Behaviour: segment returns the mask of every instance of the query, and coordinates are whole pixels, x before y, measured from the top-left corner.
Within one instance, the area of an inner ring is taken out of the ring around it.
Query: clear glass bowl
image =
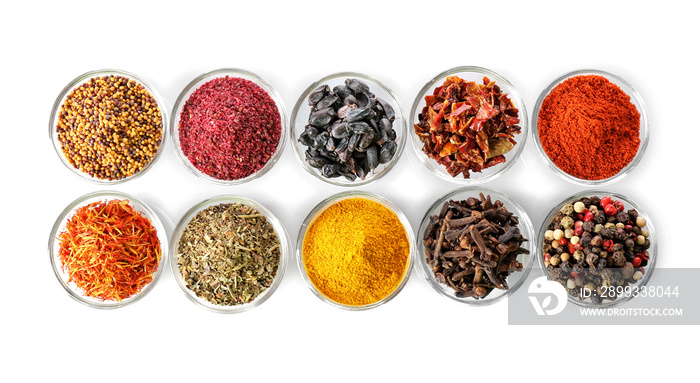
[[[411,141],[416,154],[419,159],[431,172],[448,181],[464,185],[475,185],[491,181],[509,169],[518,159],[524,148],[528,136],[529,122],[527,114],[527,109],[518,91],[509,81],[497,73],[485,68],[470,66],[462,66],[447,70],[439,74],[431,80],[419,91],[412,105],[410,119],[414,125],[419,122],[419,115],[425,106],[425,96],[432,95],[435,88],[442,85],[448,76],[457,76],[467,81],[474,81],[481,84],[484,76],[495,82],[500,88],[503,94],[508,95],[519,114],[521,133],[514,136],[516,143],[513,149],[505,154],[506,161],[502,163],[483,170],[479,172],[470,172],[470,178],[465,178],[459,173],[455,178],[449,174],[444,166],[427,156],[422,149],[424,145],[411,125]]]
[[[224,313],[240,313],[257,307],[267,300],[273,294],[280,284],[283,278],[291,252],[290,241],[286,231],[281,222],[266,208],[254,200],[242,197],[230,195],[221,195],[202,201],[188,210],[177,224],[172,235],[170,262],[172,271],[179,286],[190,300],[200,306],[215,312]],[[178,266],[178,252],[180,237],[192,219],[201,211],[209,207],[229,203],[239,203],[252,207],[264,216],[274,229],[280,243],[280,259],[276,275],[271,285],[251,302],[239,305],[226,306],[222,305],[217,305],[197,296],[194,292],[187,287]]]
[[[646,108],[640,94],[631,85],[621,78],[613,74],[599,70],[585,69],[568,73],[556,79],[541,92],[533,109],[532,122],[533,130],[532,128],[533,140],[542,159],[550,169],[551,169],[560,177],[570,182],[584,186],[599,186],[609,184],[625,177],[631,170],[635,168],[645,153],[649,138],[649,130],[648,126]],[[539,111],[544,100],[555,87],[569,79],[581,75],[596,75],[604,77],[612,83],[616,85],[630,97],[630,101],[636,108],[640,115],[640,125],[639,132],[640,144],[636,154],[630,163],[613,176],[605,179],[597,180],[589,180],[578,178],[565,172],[555,165],[553,161],[548,157],[541,144],[538,129],[538,121]]]
[[[548,271],[545,266],[543,248],[545,233],[555,214],[566,204],[584,197],[588,197],[597,196],[601,198],[605,196],[609,196],[614,200],[618,200],[624,204],[624,212],[634,208],[638,212],[640,217],[646,218],[646,226],[643,228],[649,232],[650,246],[647,250],[649,254],[648,264],[644,269],[644,277],[631,286],[640,287],[646,285],[654,270],[656,262],[656,251],[658,238],[651,219],[647,213],[635,202],[623,195],[608,191],[596,190],[588,190],[586,191],[577,193],[568,197],[553,207],[546,217],[540,229],[537,239],[537,251],[538,264],[548,278],[552,280]],[[600,304],[594,304],[590,298],[582,300],[567,294],[569,302],[586,307],[609,307],[623,303],[632,298],[632,295],[624,296],[613,301],[605,300]]]
[[[165,101],[150,84],[133,74],[123,71],[115,69],[105,69],[84,73],[73,80],[64,88],[56,99],[52,108],[49,124],[49,136],[55,150],[62,163],[74,173],[84,179],[97,184],[106,185],[118,184],[138,177],[142,175],[152,167],[159,157],[167,140],[166,134],[169,121],[168,107]],[[123,77],[134,81],[143,86],[153,97],[156,101],[162,117],[162,131],[161,142],[153,159],[141,170],[128,177],[116,180],[110,180],[97,178],[83,172],[73,166],[66,158],[62,150],[56,131],[60,110],[66,99],[73,90],[94,78],[108,76],[112,75]]]
[[[464,187],[455,190],[440,198],[428,208],[419,228],[415,263],[419,265],[418,270],[422,277],[427,280],[431,287],[441,295],[462,303],[478,306],[482,306],[492,304],[501,300],[519,288],[528,276],[533,264],[533,243],[535,236],[532,224],[525,210],[513,200],[504,194],[495,190],[483,187]],[[523,264],[523,270],[511,273],[506,279],[509,288],[505,290],[494,289],[483,298],[477,299],[470,297],[457,297],[454,290],[448,285],[438,282],[432,269],[425,258],[426,249],[422,239],[431,217],[439,214],[444,203],[451,200],[460,201],[473,197],[478,199],[481,192],[486,197],[490,195],[492,202],[500,200],[505,208],[519,218],[519,228],[522,236],[528,240],[520,245],[530,253],[526,254],[517,255],[517,261]]]
[[[143,202],[129,195],[114,191],[100,191],[84,195],[69,204],[59,215],[52,228],[48,243],[48,250],[53,270],[58,280],[71,297],[79,302],[98,309],[111,309],[125,306],[141,299],[152,290],[162,273],[168,252],[168,239],[165,227],[154,210]],[[157,270],[153,275],[153,280],[138,293],[121,301],[105,301],[95,298],[84,296],[74,282],[68,283],[69,276],[61,270],[61,261],[58,255],[60,247],[59,234],[65,230],[67,221],[74,216],[77,209],[88,204],[101,201],[109,201],[114,199],[127,200],[132,208],[147,218],[156,230],[160,242],[161,258]]]
[[[299,269],[304,281],[309,288],[318,298],[331,305],[340,308],[352,311],[366,310],[380,306],[386,303],[395,297],[403,289],[409,278],[411,273],[413,254],[415,251],[415,238],[410,223],[406,217],[397,206],[383,197],[372,193],[361,191],[346,191],[331,196],[325,199],[313,208],[304,220],[299,231],[297,238],[296,258]],[[391,211],[396,215],[406,231],[410,248],[407,262],[408,262],[401,281],[394,291],[384,298],[376,302],[370,304],[359,306],[349,305],[337,302],[323,295],[314,285],[306,272],[303,257],[303,245],[307,229],[320,214],[329,207],[340,201],[353,198],[361,198],[376,202],[382,205]]]
[[[299,97],[294,107],[291,118],[291,128],[290,133],[292,142],[297,158],[307,172],[324,181],[337,186],[357,186],[367,184],[380,178],[390,170],[399,159],[405,145],[406,129],[406,122],[402,108],[395,94],[384,84],[373,78],[359,73],[343,72],[329,75],[311,84]],[[311,167],[307,161],[304,154],[307,148],[298,141],[299,136],[304,132],[305,127],[308,123],[308,118],[312,108],[308,103],[308,98],[311,92],[321,85],[328,85],[331,89],[335,86],[343,84],[346,78],[353,78],[366,82],[371,92],[391,105],[396,115],[393,125],[397,135],[396,143],[397,147],[395,154],[389,162],[380,165],[366,176],[364,180],[358,178],[353,182],[342,176],[334,178],[327,178],[322,176],[319,169]]]
[[[284,148],[286,138],[287,124],[287,116],[283,101],[281,97],[272,85],[254,73],[239,69],[228,68],[216,70],[200,75],[189,83],[178,96],[173,108],[172,118],[170,122],[170,129],[171,141],[178,158],[188,171],[197,176],[211,183],[222,185],[236,185],[246,183],[262,176],[270,170],[279,159]],[[277,146],[275,152],[264,166],[256,172],[246,177],[234,180],[226,180],[218,179],[204,173],[195,167],[184,154],[180,146],[179,131],[180,120],[183,108],[191,95],[194,92],[201,86],[210,81],[217,78],[221,78],[226,77],[241,78],[252,82],[264,90],[272,99],[275,103],[280,116],[281,124],[280,138]]]

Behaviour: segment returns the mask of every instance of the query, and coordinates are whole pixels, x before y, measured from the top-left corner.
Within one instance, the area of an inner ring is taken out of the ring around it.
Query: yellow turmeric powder
[[[410,247],[407,233],[396,214],[380,203],[364,198],[354,197],[339,201],[329,206],[316,217],[307,229],[304,239],[302,258],[306,273],[312,283],[321,294],[333,301],[349,306],[363,306],[375,303],[387,297],[400,285],[406,274],[409,265]]]

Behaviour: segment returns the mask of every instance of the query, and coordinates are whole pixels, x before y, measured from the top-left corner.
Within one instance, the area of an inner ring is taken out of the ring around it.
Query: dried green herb
[[[251,302],[271,285],[277,273],[280,261],[280,244],[278,236],[269,221],[253,207],[239,203],[226,203],[211,206],[199,212],[191,220],[183,231],[178,246],[178,267],[187,287],[199,297],[217,305],[229,306],[243,304]]]

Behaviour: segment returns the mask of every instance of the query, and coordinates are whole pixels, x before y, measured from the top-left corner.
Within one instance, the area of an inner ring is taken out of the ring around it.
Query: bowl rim
[[[290,118],[289,131],[290,141],[293,147],[297,160],[301,163],[302,167],[306,172],[323,181],[336,186],[347,187],[354,187],[368,184],[379,179],[389,172],[399,160],[404,149],[407,135],[408,135],[407,122],[403,108],[399,98],[390,88],[380,81],[375,78],[365,74],[356,72],[344,71],[330,74],[322,78],[311,83],[300,95],[297,99]],[[395,153],[391,160],[377,173],[373,173],[371,177],[367,177],[363,180],[349,181],[341,177],[331,179],[323,177],[318,170],[311,167],[306,160],[296,138],[297,118],[304,105],[308,105],[306,101],[310,93],[318,87],[340,78],[354,78],[370,82],[368,85],[374,85],[390,96],[392,105],[395,109],[396,117],[394,121],[400,120],[399,128],[397,130],[397,148]]]
[[[584,197],[599,196],[609,196],[615,199],[623,201],[627,210],[634,209],[646,220],[646,227],[654,241],[650,241],[651,247],[647,250],[649,253],[649,260],[647,265],[644,269],[644,277],[635,284],[635,286],[642,287],[646,285],[651,278],[656,266],[657,258],[657,254],[658,236],[654,226],[652,220],[646,211],[637,203],[625,195],[607,190],[595,189],[579,191],[566,197],[555,204],[552,208],[545,216],[537,236],[537,246],[535,250],[538,265],[548,280],[553,280],[544,264],[544,256],[542,246],[544,242],[544,235],[553,217],[560,208],[565,204]],[[629,296],[624,298],[597,305],[587,301],[582,301],[567,294],[568,301],[578,306],[585,307],[605,308],[619,305],[625,303],[634,296]]]
[[[229,186],[247,183],[263,176],[276,164],[285,148],[288,120],[286,109],[283,99],[274,86],[256,73],[238,68],[221,68],[201,74],[189,82],[180,92],[173,106],[169,127],[170,133],[170,142],[179,161],[188,172],[212,184]],[[179,122],[181,112],[192,93],[211,80],[225,77],[240,78],[254,83],[267,93],[276,105],[280,118],[280,137],[274,153],[261,169],[243,178],[232,180],[217,179],[202,172],[194,166],[184,154],[180,146],[179,135]]]
[[[166,101],[151,84],[135,74],[119,69],[108,68],[85,72],[72,80],[63,88],[55,100],[53,104],[49,120],[49,139],[62,164],[69,169],[76,175],[83,179],[98,185],[113,185],[122,183],[140,177],[153,167],[153,166],[160,157],[164,147],[168,141],[169,107]],[[101,179],[87,174],[76,168],[68,162],[61,148],[56,132],[57,122],[61,107],[70,93],[72,91],[81,85],[94,78],[104,77],[111,75],[120,76],[136,82],[143,86],[155,100],[160,111],[161,115],[161,141],[155,155],[143,169],[127,177],[121,179],[113,180]]]
[[[534,258],[533,240],[535,236],[533,224],[526,210],[512,198],[500,191],[488,187],[477,185],[472,186],[465,186],[451,191],[435,200],[426,211],[420,222],[415,263],[421,265],[417,268],[422,278],[428,281],[429,285],[440,295],[454,301],[472,306],[487,306],[501,301],[512,294],[522,286],[533,268]],[[489,298],[490,294],[480,300],[469,297],[461,298],[456,296],[452,290],[442,289],[443,284],[438,283],[424,258],[425,248],[420,232],[424,231],[434,211],[439,210],[445,202],[459,195],[467,194],[471,197],[478,198],[480,192],[487,196],[491,196],[492,200],[500,200],[509,206],[509,211],[518,217],[519,221],[518,227],[527,240],[522,246],[527,248],[529,253],[523,255],[525,259],[523,263],[523,269],[520,273],[519,279],[500,295]]]
[[[409,221],[400,209],[393,203],[387,199],[377,194],[365,191],[355,190],[350,190],[331,195],[315,205],[307,215],[301,225],[297,236],[296,255],[297,266],[305,284],[312,292],[319,299],[335,307],[351,311],[362,311],[378,307],[394,299],[403,289],[410,278],[413,265],[414,254],[416,250],[415,245],[415,236]],[[388,209],[395,214],[403,226],[406,234],[409,245],[409,253],[407,256],[407,262],[401,282],[397,286],[389,295],[378,301],[366,305],[358,306],[349,305],[334,301],[321,293],[311,281],[306,271],[303,258],[303,246],[306,233],[308,228],[323,211],[341,201],[353,198],[360,198],[369,200],[380,204]]]
[[[191,207],[186,211],[175,226],[171,239],[170,248],[170,268],[178,285],[187,298],[197,305],[210,311],[227,314],[234,314],[248,311],[259,306],[268,300],[278,288],[284,277],[291,251],[290,239],[282,222],[269,210],[258,202],[250,198],[229,194],[222,194],[202,200]],[[274,278],[271,285],[251,302],[243,304],[226,306],[213,304],[198,296],[186,286],[179,269],[178,262],[178,245],[183,231],[197,213],[209,207],[229,203],[240,203],[252,207],[264,216],[274,229],[280,243],[280,259],[277,270],[277,274]]]
[[[650,132],[646,105],[637,89],[628,82],[619,76],[609,72],[597,69],[579,69],[564,74],[558,77],[546,86],[540,93],[534,106],[531,118],[533,141],[541,160],[559,177],[572,183],[582,186],[599,187],[611,184],[627,176],[638,165],[645,153],[649,142]],[[617,86],[628,96],[640,115],[640,121],[639,132],[640,144],[636,154],[630,162],[616,174],[608,178],[599,180],[587,180],[576,177],[565,172],[555,165],[543,149],[539,138],[538,119],[540,109],[544,100],[551,92],[555,88],[566,80],[581,75],[596,75],[604,77],[613,84]]]
[[[528,139],[530,127],[530,120],[528,116],[528,109],[518,89],[505,77],[490,69],[478,66],[458,66],[446,70],[436,75],[424,85],[416,95],[411,108],[410,117],[411,121],[414,125],[424,102],[424,98],[427,93],[441,84],[448,76],[457,75],[461,73],[470,73],[484,75],[496,83],[518,108],[520,121],[521,133],[515,136],[518,140],[513,150],[513,157],[501,164],[495,166],[499,167],[483,177],[481,172],[470,172],[471,176],[476,174],[476,178],[468,178],[452,177],[446,170],[444,166],[438,164],[435,160],[428,157],[422,150],[423,144],[412,129],[410,140],[414,149],[414,153],[420,162],[434,174],[447,181],[464,186],[480,185],[495,179],[511,168],[522,156],[523,151]]]
[[[65,207],[58,216],[53,225],[48,240],[48,253],[54,274],[61,285],[71,298],[90,307],[100,309],[113,309],[123,307],[140,300],[152,290],[161,277],[169,255],[169,240],[167,231],[162,221],[154,209],[144,202],[128,194],[112,190],[104,190],[85,194],[74,200]],[[121,301],[100,301],[99,299],[87,297],[81,294],[77,286],[71,286],[63,278],[64,273],[60,269],[60,261],[57,257],[58,247],[57,247],[59,231],[63,229],[68,219],[72,217],[77,209],[93,202],[102,201],[110,201],[117,199],[126,200],[132,208],[147,218],[156,231],[159,239],[161,250],[161,257],[157,269],[153,274],[153,280],[143,287],[141,291]],[[168,219],[164,212],[160,211],[166,220]]]

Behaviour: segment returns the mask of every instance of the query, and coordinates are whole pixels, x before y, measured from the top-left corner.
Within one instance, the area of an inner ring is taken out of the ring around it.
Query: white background
[[[239,315],[220,315],[197,307],[184,296],[168,268],[149,296],[131,306],[111,311],[95,310],[71,300],[53,276],[46,247],[51,226],[61,210],[82,194],[103,189],[72,174],[58,159],[47,136],[50,108],[61,89],[76,76],[94,69],[119,68],[136,74],[152,84],[171,105],[183,87],[197,75],[217,68],[236,67],[256,72],[278,89],[290,114],[298,96],[313,80],[344,70],[367,73],[395,90],[407,115],[417,91],[436,74],[454,66],[475,65],[490,68],[510,80],[519,90],[530,111],[540,91],[555,77],[575,69],[594,68],[616,73],[634,85],[646,101],[652,138],[642,162],[628,177],[606,188],[629,196],[645,208],[656,225],[660,267],[698,267],[695,227],[698,127],[698,8],[679,2],[581,2],[456,1],[391,3],[355,0],[340,2],[174,2],[153,4],[143,1],[3,4],[0,19],[2,86],[0,93],[2,184],[1,255],[0,380],[106,381],[219,378],[227,380],[297,378],[308,380],[435,380],[484,378],[494,381],[531,376],[575,381],[585,379],[626,380],[668,376],[668,372],[689,371],[696,363],[696,351],[681,351],[681,343],[694,349],[699,339],[698,327],[625,327],[508,326],[506,301],[484,308],[468,307],[437,295],[414,271],[405,289],[389,304],[364,312],[346,312],[322,302],[307,289],[293,261],[276,293],[260,307]],[[156,165],[144,177],[113,187],[161,208],[175,222],[194,204],[211,196],[228,193],[254,198],[276,213],[295,242],[303,218],[321,199],[345,189],[323,183],[303,171],[288,143],[276,167],[259,180],[237,187],[214,186],[189,174],[176,158],[169,144]],[[522,204],[537,228],[552,204],[581,189],[555,176],[540,159],[530,139],[521,158],[505,175],[485,185],[504,192]],[[419,167],[409,144],[396,167],[384,179],[360,189],[378,193],[398,204],[416,228],[429,204],[456,187]]]

